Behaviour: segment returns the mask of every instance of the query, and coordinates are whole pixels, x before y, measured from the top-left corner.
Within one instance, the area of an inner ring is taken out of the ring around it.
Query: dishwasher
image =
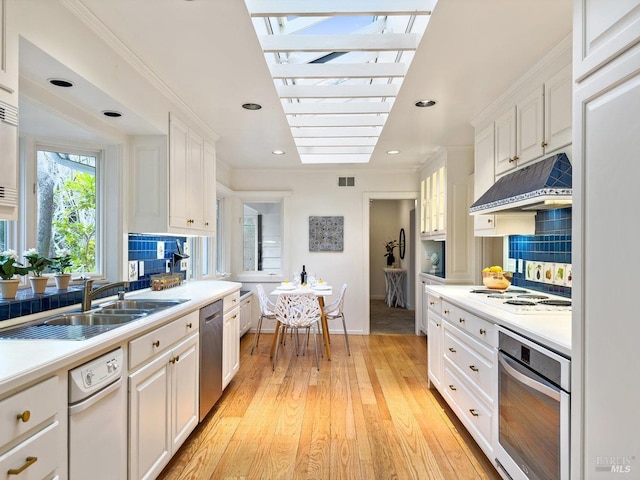
[[[68,411],[69,441],[69,480],[91,479],[96,480],[110,480],[126,478],[127,472],[127,393],[126,384],[123,378],[123,348],[118,348],[69,371],[69,404]]]
[[[222,353],[223,331],[223,301],[219,300],[200,309],[199,323],[200,345],[199,351],[200,359],[200,372],[199,380],[200,394],[199,421],[201,422],[211,409],[222,394]]]

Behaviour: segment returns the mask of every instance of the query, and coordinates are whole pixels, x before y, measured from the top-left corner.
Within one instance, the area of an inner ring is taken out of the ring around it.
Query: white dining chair
[[[258,322],[256,334],[255,334],[250,354],[251,356],[253,353],[255,348],[257,347],[259,339],[261,333],[261,329],[264,318],[274,320],[276,319],[274,311],[275,311],[275,305],[269,299],[262,285],[258,284],[256,288],[258,296],[260,308],[260,316]]]
[[[295,344],[296,355],[299,355],[298,329],[306,329],[306,341],[303,345],[308,343],[311,328],[315,326],[314,335],[314,342],[317,368],[319,371],[319,357],[317,341],[317,334],[319,330],[318,324],[321,318],[321,310],[315,293],[293,293],[291,294],[283,293],[279,295],[275,308],[275,319],[281,323],[276,333],[277,339],[273,361],[273,370],[275,370],[280,341],[287,328],[295,330],[294,340]]]
[[[343,283],[338,297],[335,301],[330,304],[325,306],[324,310],[327,320],[335,320],[341,318],[343,326],[345,339],[348,353],[350,357],[350,349],[344,313],[343,306],[344,308],[344,302],[347,285]]]

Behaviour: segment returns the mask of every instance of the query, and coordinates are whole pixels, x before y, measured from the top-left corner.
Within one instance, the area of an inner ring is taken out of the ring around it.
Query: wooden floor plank
[[[499,479],[499,475],[437,392],[427,387],[425,337],[410,335],[392,335],[350,336],[351,356],[347,355],[344,339],[332,334],[332,360],[321,358],[320,371],[316,369],[312,343],[304,356],[295,354],[291,338],[281,348],[275,371],[268,355],[273,335],[264,334],[258,349],[250,356],[252,333],[241,339],[241,368],[212,411],[192,434],[158,478],[164,480],[239,479],[316,479],[320,480],[385,478],[408,479]]]

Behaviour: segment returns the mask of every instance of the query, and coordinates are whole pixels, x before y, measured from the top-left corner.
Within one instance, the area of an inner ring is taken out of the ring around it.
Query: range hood
[[[474,215],[510,211],[545,210],[566,207],[572,204],[572,167],[566,153],[559,153],[502,177],[470,207],[470,213]]]

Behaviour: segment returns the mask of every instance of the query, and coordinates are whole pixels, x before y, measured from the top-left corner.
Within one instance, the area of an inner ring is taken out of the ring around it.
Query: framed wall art
[[[309,216],[309,251],[314,252],[339,252],[343,251],[344,245],[344,216]]]

